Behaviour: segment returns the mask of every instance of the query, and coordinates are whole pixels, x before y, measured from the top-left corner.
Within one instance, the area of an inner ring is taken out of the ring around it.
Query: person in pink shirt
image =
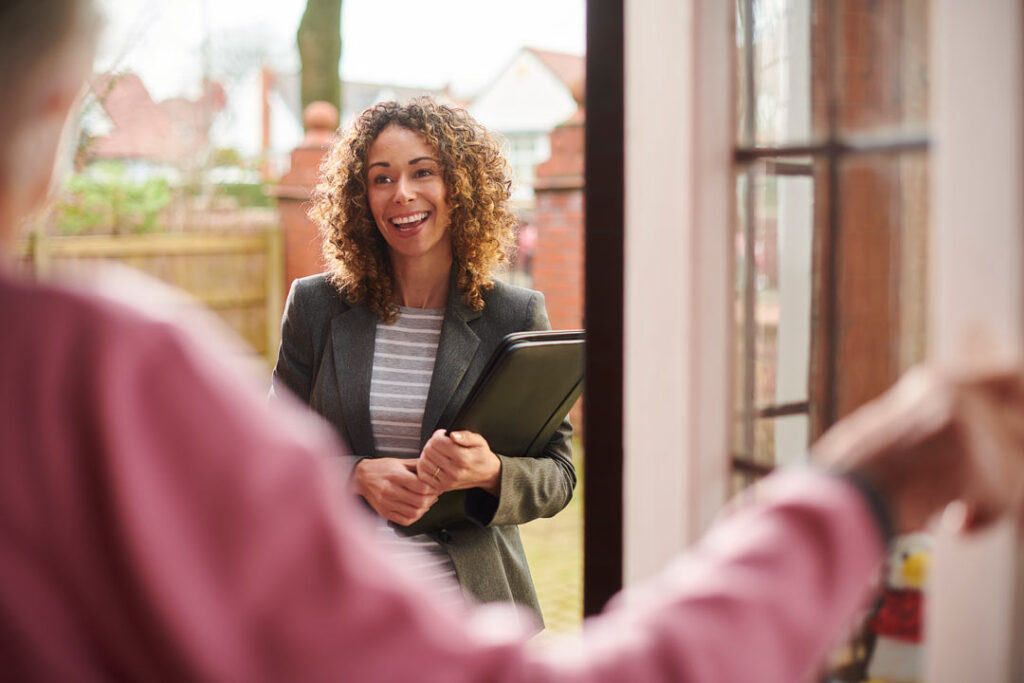
[[[985,373],[917,370],[886,395],[842,422],[814,448],[826,468],[769,477],[756,503],[738,508],[658,578],[636,587],[586,624],[582,635],[543,649],[530,646],[509,605],[461,608],[442,603],[414,576],[405,573],[376,548],[360,511],[329,474],[327,458],[340,447],[328,429],[297,407],[269,408],[260,392],[231,372],[177,327],[92,295],[19,280],[6,265],[0,274],[0,472],[0,670],[6,680],[283,681],[793,681],[805,679],[864,601],[867,583],[879,566],[889,531],[916,528],[958,497],[972,505],[978,525],[1020,507],[1024,489],[1024,382],[1019,367]],[[0,124],[0,231],[8,242],[21,221],[44,202],[61,129],[90,64],[95,18],[89,0],[7,0],[0,8]]]

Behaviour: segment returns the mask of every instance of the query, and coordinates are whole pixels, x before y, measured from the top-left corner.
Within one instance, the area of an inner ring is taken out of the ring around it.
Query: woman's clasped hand
[[[352,483],[355,493],[363,497],[372,508],[383,518],[400,525],[407,526],[420,519],[437,500],[443,490],[438,484],[418,476],[416,460],[392,458],[367,458],[359,461],[354,470]]]
[[[467,431],[457,431],[447,435],[444,429],[434,431],[418,459],[380,458],[361,459],[356,466],[352,480],[355,492],[364,498],[380,516],[399,525],[407,526],[419,520],[438,499],[439,495],[447,491],[480,488],[496,496],[500,488],[501,462],[481,435]]]
[[[479,434],[467,431],[455,431],[447,435],[445,430],[440,429],[435,431],[427,442],[416,464],[416,471],[420,481],[426,484],[435,484],[443,491],[476,488],[480,488],[497,497],[500,489],[501,461],[490,449],[486,440]]]

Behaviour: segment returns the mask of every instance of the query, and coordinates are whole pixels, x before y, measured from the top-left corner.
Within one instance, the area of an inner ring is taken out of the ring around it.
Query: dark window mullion
[[[585,362],[587,388],[583,440],[587,460],[584,475],[584,554],[583,607],[585,615],[596,614],[623,585],[623,342],[624,106],[624,67],[623,0],[589,0],[587,7],[586,91],[585,166],[585,325],[587,329],[587,352]]]
[[[758,159],[776,157],[786,158],[797,156],[826,156],[830,157],[858,154],[895,154],[928,150],[930,140],[922,136],[896,136],[890,137],[860,136],[841,138],[831,136],[826,140],[815,144],[794,145],[738,146],[734,153],[734,160],[739,163],[748,163]]]
[[[827,29],[829,36],[826,53],[827,139],[829,143],[827,153],[827,199],[828,203],[825,250],[823,259],[825,270],[823,297],[825,301],[824,321],[825,337],[823,344],[825,379],[822,411],[826,428],[835,422],[837,414],[837,403],[835,399],[835,390],[837,374],[838,324],[838,279],[840,226],[839,163],[844,152],[838,142],[839,124],[838,62],[836,48],[839,35],[838,13],[835,0],[829,0],[828,5]]]
[[[751,474],[760,477],[768,475],[775,470],[775,466],[763,463],[756,462],[750,459],[746,456],[738,455],[734,455],[731,459],[731,463],[733,471],[747,474]]]
[[[742,405],[743,422],[741,451],[751,457],[755,456],[755,431],[753,413],[756,400],[756,309],[755,218],[756,204],[755,189],[756,173],[753,167],[747,167],[744,192],[745,212],[743,230],[744,263],[743,278],[743,322],[742,355],[743,368]]]
[[[781,404],[775,404],[756,407],[752,413],[753,417],[757,419],[762,419],[782,417],[805,414],[809,414],[810,403],[806,401]]]

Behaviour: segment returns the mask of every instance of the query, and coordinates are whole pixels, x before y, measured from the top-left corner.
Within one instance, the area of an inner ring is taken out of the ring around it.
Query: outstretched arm
[[[831,474],[807,472],[771,477],[762,487],[758,502],[734,513],[659,578],[617,599],[606,613],[588,622],[581,638],[544,652],[530,651],[500,606],[458,612],[434,603],[403,570],[381,554],[364,530],[358,512],[325,474],[320,456],[331,440],[318,427],[273,415],[258,401],[241,401],[227,382],[209,379],[177,344],[164,342],[152,347],[150,357],[127,356],[124,379],[115,388],[135,427],[125,440],[109,444],[94,476],[104,483],[108,503],[83,522],[95,539],[119,538],[106,571],[88,574],[87,594],[117,596],[98,603],[90,620],[109,631],[105,640],[132,674],[177,671],[187,678],[306,680],[588,680],[793,681],[805,677],[861,603],[867,580],[882,556],[883,542],[867,502],[854,486]],[[936,413],[925,430],[899,429],[907,418],[901,400],[822,447],[843,471],[868,468],[896,508],[936,510],[960,491],[977,491],[974,500],[998,512],[1013,504],[1023,478],[1019,432],[1014,432],[1012,460],[1000,451],[979,450],[950,425],[977,424],[982,418],[959,399],[968,394],[989,399],[990,391],[941,380],[925,396],[946,399],[955,409]],[[938,447],[948,448],[950,461],[963,463],[964,486],[934,494],[914,486],[886,488],[886,473],[900,472],[911,452],[922,463],[906,466],[928,472],[927,457]],[[977,485],[980,465],[998,462],[1005,473],[999,490]],[[1011,402],[1022,415],[1020,387],[999,388],[1001,405]],[[984,407],[984,419],[1005,420],[1003,412]],[[888,425],[899,438],[875,440]],[[925,407],[910,401],[909,415],[924,414]],[[161,416],[176,415],[173,427]]]

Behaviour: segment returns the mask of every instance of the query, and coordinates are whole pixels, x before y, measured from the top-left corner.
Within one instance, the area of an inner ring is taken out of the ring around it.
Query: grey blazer
[[[369,395],[377,318],[365,304],[350,304],[322,273],[294,281],[288,296],[282,324],[282,341],[273,375],[272,395],[285,387],[329,421],[350,449],[349,466],[364,457],[377,457],[370,420]],[[498,453],[502,466],[500,493],[497,499],[480,489],[471,490],[468,501],[478,524],[458,525],[430,534],[447,549],[462,587],[481,601],[514,601],[541,613],[516,524],[556,514],[570,502],[576,479],[571,457],[571,426],[565,420],[540,456],[528,458]],[[455,286],[451,287],[423,418],[420,449],[435,429],[446,427],[466,397],[495,347],[507,333],[550,328],[542,293],[498,282],[484,294],[485,309],[473,312]]]

